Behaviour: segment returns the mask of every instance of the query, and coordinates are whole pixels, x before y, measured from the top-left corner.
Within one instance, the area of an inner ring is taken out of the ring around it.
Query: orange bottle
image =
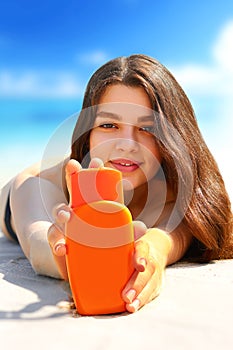
[[[125,304],[121,297],[121,292],[132,274],[134,270],[132,259],[134,248],[134,237],[131,214],[128,209],[123,203],[122,174],[116,170],[108,168],[100,168],[96,169],[83,169],[78,172],[71,175],[71,207],[73,210],[71,214],[71,218],[66,226],[66,237],[67,253],[66,258],[70,285],[75,304],[79,313],[83,315],[112,314],[125,311]]]

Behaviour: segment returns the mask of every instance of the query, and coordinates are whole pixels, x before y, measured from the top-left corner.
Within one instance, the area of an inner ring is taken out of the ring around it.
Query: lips
[[[138,169],[141,163],[127,159],[115,159],[111,161],[111,163],[113,166],[113,167],[122,172],[132,172]]]

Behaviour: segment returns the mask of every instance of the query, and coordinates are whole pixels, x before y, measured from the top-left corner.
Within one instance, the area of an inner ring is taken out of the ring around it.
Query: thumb
[[[146,233],[147,229],[146,225],[141,221],[133,221],[134,231],[134,239],[137,240],[140,238]]]
[[[65,171],[65,175],[67,187],[69,195],[69,198],[71,198],[71,175],[77,172],[82,169],[82,167],[79,162],[73,159],[72,159],[70,160],[69,160],[66,166]]]
[[[57,225],[53,224],[49,228],[47,236],[48,240],[48,241],[54,255],[57,256],[64,256],[66,253],[65,239],[64,235]]]

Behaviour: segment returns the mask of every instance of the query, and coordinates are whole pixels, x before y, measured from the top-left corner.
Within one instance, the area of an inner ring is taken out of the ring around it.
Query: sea
[[[70,142],[73,128],[77,119],[81,106],[81,99],[23,99],[5,98],[0,100],[0,189],[6,181],[25,168],[36,162],[40,161],[44,155],[49,144],[56,134],[62,133],[63,139],[57,142],[58,154],[63,143],[66,152],[69,153]]]

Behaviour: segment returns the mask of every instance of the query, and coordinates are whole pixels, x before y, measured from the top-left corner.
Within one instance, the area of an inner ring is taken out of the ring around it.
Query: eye
[[[152,126],[144,126],[139,128],[139,130],[147,132],[151,134],[155,133],[154,132],[154,126],[150,125]]]
[[[105,123],[98,126],[101,128],[107,129],[116,128],[116,125],[115,125],[111,123]]]

